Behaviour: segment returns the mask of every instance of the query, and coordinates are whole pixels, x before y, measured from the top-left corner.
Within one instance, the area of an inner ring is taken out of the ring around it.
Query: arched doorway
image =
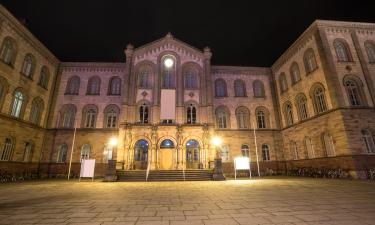
[[[136,141],[134,148],[134,165],[135,169],[147,169],[148,157],[148,149],[149,145],[147,141],[143,139]]]
[[[193,139],[190,139],[186,144],[186,168],[189,169],[199,169],[200,167],[200,155],[199,142]]]
[[[174,142],[169,139],[166,139],[162,141],[160,145],[160,169],[167,170],[173,169],[173,164],[174,162],[173,157],[175,152],[175,146]]]

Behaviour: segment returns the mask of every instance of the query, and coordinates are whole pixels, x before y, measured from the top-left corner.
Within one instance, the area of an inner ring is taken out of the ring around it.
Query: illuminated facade
[[[353,176],[362,175],[364,171],[375,166],[375,148],[373,135],[375,131],[374,93],[375,79],[375,24],[328,21],[315,21],[270,68],[225,66],[211,65],[211,52],[209,48],[197,49],[176,39],[170,34],[149,44],[135,48],[129,44],[125,50],[125,63],[73,63],[61,62],[5,9],[0,6],[0,125],[0,145],[1,167],[14,172],[35,171],[51,175],[65,174],[72,149],[74,128],[76,128],[73,159],[73,171],[77,172],[80,158],[93,158],[97,160],[97,174],[102,175],[108,159],[117,159],[117,168],[128,170],[152,168],[160,170],[183,169],[210,169],[217,150],[211,143],[212,137],[218,136],[223,140],[219,150],[227,174],[232,174],[233,160],[236,156],[249,156],[254,162],[257,150],[262,172],[268,169],[281,172],[291,168],[314,167],[341,168],[350,171]],[[115,137],[119,142],[110,146],[109,141]]]

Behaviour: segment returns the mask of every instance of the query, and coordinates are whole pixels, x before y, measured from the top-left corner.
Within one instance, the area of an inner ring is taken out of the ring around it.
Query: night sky
[[[270,66],[298,37],[315,19],[324,19],[369,22],[375,22],[375,0],[364,1],[322,0],[252,1],[254,0],[241,1],[229,0],[225,1],[209,0],[190,1],[175,0],[171,1],[157,0],[145,1],[141,0],[125,1],[104,0],[100,1],[90,0],[0,0],[2,4],[18,18],[26,21],[28,29],[62,61],[83,61],[124,62],[125,58],[123,51],[127,44],[131,43],[137,47],[165,36],[169,30],[175,37],[197,48],[202,49],[206,46],[210,46],[213,53],[212,64],[220,65]]]

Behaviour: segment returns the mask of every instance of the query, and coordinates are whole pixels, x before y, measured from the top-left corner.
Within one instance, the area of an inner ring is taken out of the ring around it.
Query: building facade
[[[116,159],[118,169],[133,170],[149,168],[155,170],[190,169],[211,169],[217,153],[222,158],[225,174],[230,175],[233,170],[233,159],[238,156],[249,156],[253,162],[258,158],[262,172],[270,170],[282,172],[295,168],[341,168],[350,172],[353,177],[364,177],[365,172],[375,167],[375,147],[374,140],[375,128],[374,93],[375,79],[375,24],[316,20],[270,68],[258,67],[217,66],[211,64],[212,53],[209,48],[197,49],[175,38],[170,33],[158,40],[136,48],[130,45],[124,50],[124,63],[72,63],[60,61],[4,8],[0,6],[0,170],[15,173],[36,173],[52,176],[66,175],[68,163],[72,158],[74,173],[78,173],[80,160],[84,158],[96,158],[96,174],[102,176],[109,159]],[[216,135],[223,140],[221,146],[214,146],[210,141]],[[111,142],[114,138],[119,141],[114,146]]]

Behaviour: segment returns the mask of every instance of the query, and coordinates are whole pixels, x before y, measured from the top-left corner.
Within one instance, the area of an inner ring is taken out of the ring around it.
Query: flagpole
[[[76,120],[75,122],[74,129],[74,133],[73,138],[71,151],[70,158],[69,166],[68,175],[68,181],[70,178],[71,169],[72,159],[74,148],[75,139],[76,133]]]
[[[256,155],[257,163],[258,176],[260,177],[260,173],[259,162],[258,154],[257,143],[256,133],[255,129],[256,131],[255,126],[253,121],[254,140],[255,144]]]

